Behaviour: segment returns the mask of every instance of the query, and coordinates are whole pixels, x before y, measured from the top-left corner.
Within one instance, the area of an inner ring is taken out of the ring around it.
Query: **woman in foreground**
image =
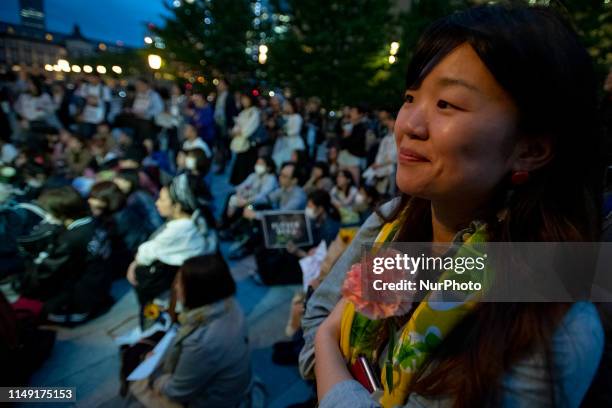
[[[468,242],[472,240],[528,242],[598,241],[600,197],[594,76],[588,54],[568,25],[548,9],[498,6],[482,6],[434,22],[420,40],[407,73],[405,100],[398,114],[395,131],[398,154],[397,185],[404,195],[382,207],[380,213],[370,216],[351,245],[309,302],[303,322],[306,343],[301,355],[300,367],[305,376],[312,375],[313,357],[320,407],[381,407],[579,406],[596,372],[602,353],[604,332],[597,312],[592,303],[484,303],[451,305],[451,316],[425,300],[412,305],[394,336],[375,320],[361,314],[357,306],[341,296],[341,285],[352,264],[358,263],[363,242]],[[382,392],[372,395],[350,375],[346,361],[355,359],[357,351],[367,354],[379,349],[381,357],[369,363],[381,369]],[[381,328],[372,344],[354,344],[363,324]],[[425,337],[430,327],[442,327],[434,342]]]

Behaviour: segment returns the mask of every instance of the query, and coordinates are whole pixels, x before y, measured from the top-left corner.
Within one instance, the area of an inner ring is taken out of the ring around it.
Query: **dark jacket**
[[[138,190],[129,195],[126,206],[114,215],[117,234],[122,237],[126,249],[131,253],[135,253],[139,245],[146,241],[152,233],[162,225],[163,221],[156,208],[152,197],[144,191]]]
[[[65,228],[60,225],[44,224],[38,227],[28,238],[35,239],[37,235],[45,236],[46,248],[31,258],[28,263],[28,267],[21,282],[20,291],[24,296],[44,301],[46,312],[59,314],[78,313],[93,313],[98,310],[107,302],[112,278],[107,266],[110,255],[110,246],[106,231],[90,216],[75,221]]]
[[[340,144],[341,150],[346,150],[353,155],[362,158],[366,157],[366,133],[368,129],[367,123],[363,122],[359,122],[353,126],[350,136],[345,138],[341,138]]]

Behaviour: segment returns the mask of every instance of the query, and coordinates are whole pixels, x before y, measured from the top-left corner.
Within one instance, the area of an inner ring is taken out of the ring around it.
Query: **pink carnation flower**
[[[384,282],[396,282],[403,276],[397,271],[392,271],[379,275],[364,275],[362,272],[362,263],[360,262],[352,265],[344,280],[341,292],[343,297],[354,304],[356,310],[370,319],[376,320],[396,316],[400,316],[408,313],[412,304],[412,293],[403,291],[387,291],[374,293],[371,284],[374,279],[381,280]]]

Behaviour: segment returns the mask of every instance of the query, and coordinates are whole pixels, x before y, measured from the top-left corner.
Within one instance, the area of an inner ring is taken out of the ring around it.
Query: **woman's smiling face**
[[[513,148],[518,138],[517,129],[518,111],[507,92],[501,87],[470,45],[464,43],[445,56],[424,79],[419,88],[407,90],[404,103],[398,114],[395,126],[395,136],[398,149],[398,166],[396,179],[399,189],[406,194],[434,201],[460,200],[469,197],[473,199],[486,199],[497,185],[513,168]]]

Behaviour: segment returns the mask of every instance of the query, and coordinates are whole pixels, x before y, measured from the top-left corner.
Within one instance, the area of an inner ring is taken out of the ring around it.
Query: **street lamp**
[[[259,51],[258,62],[261,64],[265,64],[267,60],[267,56],[268,48],[265,44],[261,44],[259,47]]]
[[[150,54],[149,56],[148,54],[148,63],[151,69],[156,70],[160,69],[162,64],[162,58],[158,55],[154,54]]]
[[[70,72],[70,65],[68,61],[64,59],[58,59],[57,64],[61,71],[68,72]]]

